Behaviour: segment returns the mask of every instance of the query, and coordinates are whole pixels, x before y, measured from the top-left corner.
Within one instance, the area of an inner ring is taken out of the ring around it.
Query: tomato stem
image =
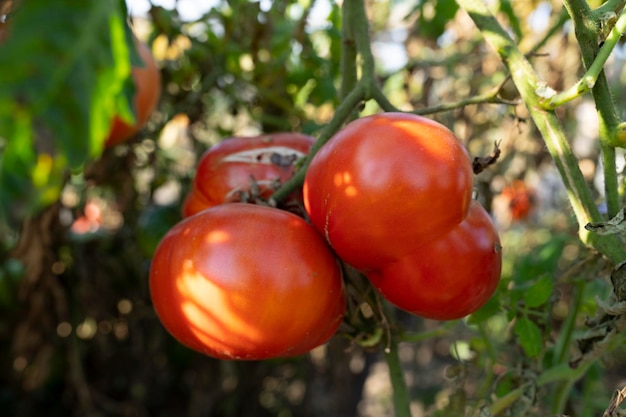
[[[457,0],[460,6],[468,13],[487,41],[497,52],[510,71],[512,79],[529,111],[530,115],[541,134],[562,178],[579,225],[579,236],[582,242],[595,248],[616,264],[626,258],[626,252],[623,240],[615,235],[600,235],[589,232],[583,227],[587,224],[603,218],[596,206],[589,187],[579,167],[577,159],[572,150],[559,120],[554,111],[545,109],[541,104],[541,95],[545,93],[546,87],[525,56],[482,1],[478,0]],[[611,173],[604,171],[607,178],[607,186],[613,187],[614,182],[610,177],[617,177],[614,169]],[[593,91],[603,85],[601,76]],[[609,190],[614,200],[617,193],[616,188]],[[614,160],[611,166],[615,166]]]
[[[345,6],[342,10],[341,28],[342,44],[340,61],[341,65],[341,73],[340,98],[343,99],[353,90],[358,80],[357,69],[357,43],[355,37],[355,19],[352,13],[349,12],[353,9]]]
[[[596,84],[603,70],[603,67],[617,43],[626,29],[626,9],[624,9],[594,59],[586,72],[578,82],[566,90],[547,99],[543,104],[548,109],[553,109],[579,97],[583,94],[591,90]]]
[[[364,88],[362,83],[357,83],[354,89],[347,95],[336,109],[332,119],[323,127],[317,140],[298,170],[290,180],[286,182],[272,195],[271,200],[278,202],[282,201],[298,187],[303,184],[304,178],[309,165],[313,157],[317,152],[342,126],[349,118],[352,112],[365,98]]]
[[[596,106],[599,124],[599,135],[602,155],[604,179],[604,191],[607,208],[607,213],[610,218],[614,217],[620,209],[620,203],[614,146],[620,145],[615,133],[620,120],[618,116],[604,71],[600,71],[597,79],[591,91]],[[626,2],[622,0],[612,5],[613,9],[600,8],[590,12],[586,0],[568,0],[563,2],[570,15],[574,24],[575,33],[581,52],[584,64],[588,69],[593,66],[599,51],[599,41],[598,36],[606,22],[606,15],[611,13],[618,8],[622,8]],[[617,42],[620,36],[619,31],[623,32],[626,22],[618,20],[619,27],[609,34],[608,42]]]
[[[409,392],[404,377],[404,372],[399,355],[397,338],[391,337],[389,344],[389,349],[384,353],[388,366],[390,378],[393,390],[393,400],[395,415],[397,417],[411,417]]]

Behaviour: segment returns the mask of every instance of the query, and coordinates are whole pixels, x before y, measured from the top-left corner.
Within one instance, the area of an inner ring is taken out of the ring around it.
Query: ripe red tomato
[[[192,188],[186,196],[183,201],[182,208],[182,217],[188,217],[201,211],[212,206],[212,204],[205,200],[199,192]]]
[[[204,153],[198,164],[191,194],[197,194],[192,201],[197,204],[187,204],[183,211],[184,215],[190,215],[204,208],[228,202],[235,202],[246,200],[250,197],[269,198],[275,189],[293,175],[296,162],[306,155],[315,141],[312,137],[297,133],[277,133],[252,137],[236,137],[227,139],[214,146]],[[301,200],[301,191],[292,195],[292,200]],[[254,187],[259,187],[255,192]]]
[[[343,318],[346,303],[341,271],[331,250],[321,236],[300,217],[285,211],[264,206],[240,203],[228,203],[207,209],[182,221],[171,229],[160,242],[152,261],[149,280],[151,297],[157,314],[166,329],[183,344],[202,353],[221,359],[262,359],[300,355],[327,341],[336,331]]]
[[[529,189],[524,181],[520,180],[514,180],[511,184],[506,186],[502,191],[501,196],[508,204],[508,209],[513,220],[522,220],[528,218],[529,215],[534,204],[534,200],[532,190]]]
[[[135,38],[135,42],[137,51],[143,62],[144,67],[135,67],[131,70],[136,89],[134,99],[135,121],[132,125],[127,123],[117,116],[113,120],[110,132],[105,142],[105,147],[110,147],[125,141],[137,133],[146,123],[155,109],[161,94],[161,76],[152,53],[146,44]]]
[[[448,233],[418,248],[411,253],[377,271],[371,271],[366,275],[385,298],[400,308],[422,317],[441,320],[458,319],[474,312],[486,303],[496,290],[500,278],[502,251],[497,231],[488,214],[477,201],[472,201],[468,215],[465,220]]]
[[[401,113],[385,113],[357,119],[341,130],[315,155],[307,172],[304,184],[304,204],[311,221],[343,260],[364,272],[375,269],[400,258],[420,246],[448,232],[464,219],[468,212],[472,191],[472,169],[469,155],[457,137],[443,125],[422,117]]]

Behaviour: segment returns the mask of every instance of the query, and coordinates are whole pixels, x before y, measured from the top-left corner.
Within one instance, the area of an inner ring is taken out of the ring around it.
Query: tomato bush
[[[444,320],[458,319],[474,312],[486,303],[496,290],[500,278],[502,258],[502,252],[499,236],[489,215],[478,202],[472,201],[468,215],[465,220],[448,233],[415,250],[396,261],[389,264],[379,271],[369,271],[368,277],[385,298],[398,307],[419,316],[433,319]]]
[[[377,269],[408,254],[416,248],[448,232],[464,219],[468,212],[472,191],[472,170],[468,153],[455,135],[443,125],[422,117],[403,113],[384,113],[362,118],[350,123],[323,146],[313,159],[307,172],[304,184],[304,203],[313,225],[322,233],[339,256],[354,267],[363,271]]]
[[[212,147],[203,154],[198,164],[192,188],[183,208],[183,215],[191,215],[202,209],[227,202],[248,201],[257,198],[269,198],[277,187],[293,175],[296,163],[308,153],[314,141],[312,137],[297,133],[277,133],[250,137],[235,137],[227,139]],[[287,202],[301,201],[301,190],[296,190]]]
[[[135,38],[135,44],[139,55],[142,61],[144,66],[140,67],[133,67],[132,71],[132,75],[136,90],[133,102],[135,114],[135,121],[131,124],[116,116],[113,120],[110,132],[105,142],[105,147],[111,147],[127,140],[137,133],[146,123],[157,106],[161,93],[161,75],[154,58],[148,46],[144,43]]]
[[[225,359],[261,359],[300,355],[325,342],[334,334],[342,320],[346,304],[341,270],[330,248],[311,226],[298,216],[285,211],[259,205],[236,203],[227,203],[203,211],[180,222],[165,235],[154,254],[150,272],[150,291],[155,310],[166,329],[184,345],[213,357]]]

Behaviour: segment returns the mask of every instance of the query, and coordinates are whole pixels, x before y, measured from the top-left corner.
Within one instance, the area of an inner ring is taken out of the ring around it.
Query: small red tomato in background
[[[474,312],[486,303],[496,290],[500,278],[502,252],[497,231],[488,214],[478,202],[472,201],[468,215],[465,220],[448,233],[426,244],[395,262],[388,264],[381,270],[368,273],[368,277],[385,298],[398,307],[419,316],[432,319],[445,320],[458,319]]]
[[[309,136],[297,133],[276,133],[252,137],[235,137],[224,140],[205,152],[198,163],[189,200],[183,209],[183,215],[191,215],[204,208],[225,203],[269,198],[278,186],[293,176],[297,162],[308,153],[315,140]],[[291,198],[301,202],[301,192],[297,191]]]
[[[219,359],[262,359],[293,356],[305,353],[328,340],[336,331],[343,318],[346,302],[340,266],[333,253],[321,236],[300,217],[285,211],[264,206],[240,203],[228,203],[207,209],[178,223],[162,239],[154,255],[150,272],[150,293],[156,313],[167,330],[179,341],[190,348]]]
[[[103,222],[102,209],[98,203],[94,201],[87,201],[83,209],[84,213],[83,215],[78,217],[72,224],[70,229],[73,233],[80,234],[84,234],[97,231],[101,227]]]
[[[469,156],[459,139],[443,125],[425,118],[405,113],[385,113],[362,118],[352,122],[336,134],[314,157],[307,172],[304,185],[304,205],[313,224],[343,260],[362,271],[378,269],[451,230],[467,216],[472,192],[472,168]]]
[[[144,65],[143,67],[134,67],[132,70],[132,75],[136,88],[134,100],[135,120],[134,124],[129,124],[117,116],[113,120],[110,132],[105,142],[105,147],[111,147],[127,140],[137,133],[146,123],[157,106],[161,93],[161,76],[152,53],[146,44],[135,38],[135,42],[138,53]]]
[[[531,190],[527,186],[525,182],[521,180],[516,180],[504,188],[501,193],[502,197],[508,201],[508,206],[513,220],[519,220],[527,218],[533,206],[534,200]]]

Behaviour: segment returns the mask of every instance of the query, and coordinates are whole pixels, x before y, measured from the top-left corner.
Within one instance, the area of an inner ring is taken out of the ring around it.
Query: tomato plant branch
[[[524,394],[528,387],[528,383],[527,383],[509,392],[503,396],[496,399],[489,407],[489,415],[496,416],[503,412],[507,409],[513,406]]]
[[[300,166],[298,170],[291,179],[283,184],[279,189],[275,191],[271,198],[275,203],[283,200],[294,190],[303,184],[306,171],[313,157],[317,152],[342,126],[349,118],[354,110],[365,98],[365,89],[362,83],[359,82],[355,87],[342,101],[340,105],[336,108],[333,116],[329,122],[323,127],[317,140],[309,153]]]
[[[312,159],[317,152],[341,127],[353,114],[361,102],[372,98],[372,92],[379,90],[375,77],[375,64],[373,55],[370,47],[369,28],[364,2],[360,0],[346,0],[342,8],[342,13],[346,16],[342,21],[343,26],[347,24],[348,28],[342,28],[342,36],[347,37],[343,39],[343,48],[342,53],[348,53],[348,57],[342,60],[342,69],[350,73],[343,74],[342,79],[347,85],[341,87],[342,102],[336,109],[332,118],[324,127],[318,139],[294,176],[274,193],[271,199],[276,202],[281,201],[295,189],[303,183],[306,171]],[[360,57],[361,62],[358,69],[355,64],[348,63],[349,58],[355,60]],[[361,78],[357,79],[359,67]]]
[[[341,68],[341,73],[340,96],[343,100],[355,86],[358,80],[357,71],[357,53],[354,26],[354,20],[352,8],[344,8],[342,13],[341,24],[342,47],[340,60]]]
[[[599,133],[602,155],[604,178],[604,192],[609,217],[615,216],[619,210],[620,205],[614,146],[620,145],[615,133],[620,122],[605,74],[601,71],[595,84],[591,91],[596,106],[599,124]],[[568,0],[563,2],[574,23],[575,35],[579,45],[585,67],[589,68],[595,60],[600,40],[598,36],[609,21],[606,16],[607,12],[588,12],[589,8],[586,1],[580,0]]]
[[[390,378],[393,389],[393,400],[395,415],[397,417],[411,417],[410,404],[410,399],[406,383],[404,377],[404,373],[399,355],[398,346],[398,342],[393,336],[389,342],[389,351],[384,353],[388,366]]]
[[[610,235],[602,236],[590,233],[583,227],[587,224],[603,218],[596,206],[588,186],[558,118],[554,111],[543,108],[537,93],[546,84],[539,77],[527,59],[487,7],[481,0],[457,0],[458,4],[468,13],[488,43],[496,50],[504,64],[508,67],[512,78],[537,128],[541,134],[562,178],[571,204],[579,224],[579,236],[582,242],[595,248],[616,264],[626,258],[626,251],[620,238]]]
[[[375,70],[375,60],[370,46],[369,23],[366,12],[364,0],[346,0],[343,7],[343,11],[352,15],[355,33],[356,48],[360,59],[361,80],[363,80],[368,88],[366,91],[367,99],[371,98],[371,91],[369,91],[370,86],[376,85]]]
[[[443,323],[434,329],[426,331],[416,333],[406,332],[400,335],[399,336],[402,341],[416,343],[431,339],[448,335],[453,328],[458,324],[458,321],[448,321]]]
[[[426,115],[444,112],[459,109],[470,105],[489,104],[495,104],[516,105],[520,102],[516,100],[507,100],[498,96],[503,84],[499,84],[486,93],[470,97],[453,102],[444,103],[437,105],[411,111],[410,113],[418,115]],[[372,97],[381,107],[385,111],[389,112],[402,110],[394,106],[388,100],[382,91],[378,87],[372,91]]]
[[[625,0],[608,0],[593,11],[596,13],[601,14],[613,12],[616,13],[625,6],[626,2]]]
[[[620,39],[622,35],[626,30],[626,9],[624,9],[616,23],[611,30],[603,45],[598,52],[597,55],[581,79],[574,85],[568,89],[547,99],[543,104],[548,109],[553,109],[562,105],[579,97],[583,94],[591,90],[596,84],[605,64],[614,48]]]

